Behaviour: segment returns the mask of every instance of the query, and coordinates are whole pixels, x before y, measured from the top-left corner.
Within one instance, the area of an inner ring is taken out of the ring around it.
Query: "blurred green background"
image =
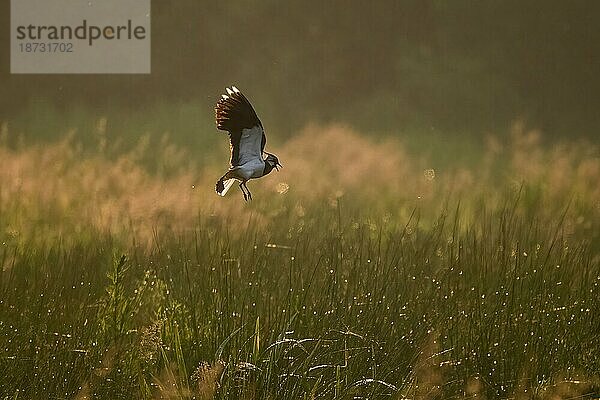
[[[414,0],[369,2],[355,1],[202,1],[152,2],[152,75],[9,75],[9,1],[4,0],[1,7],[0,119],[13,121],[15,127],[32,135],[54,135],[52,128],[35,134],[26,124],[33,109],[40,118],[46,108],[62,112],[61,121],[73,117],[74,110],[92,110],[96,114],[164,110],[164,104],[188,106],[190,113],[182,112],[188,120],[195,111],[199,122],[185,129],[202,129],[211,117],[214,102],[226,85],[236,84],[250,96],[269,131],[284,139],[309,122],[344,122],[365,133],[395,133],[409,130],[447,137],[505,132],[515,119],[520,119],[552,136],[598,137],[600,126],[600,30],[598,24],[600,1],[467,1]],[[175,130],[181,109],[177,107],[167,111],[171,130]],[[181,132],[182,141],[191,137],[190,132]]]

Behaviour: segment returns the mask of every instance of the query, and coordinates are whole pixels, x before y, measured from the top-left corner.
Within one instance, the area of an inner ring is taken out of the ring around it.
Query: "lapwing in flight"
[[[248,180],[262,177],[268,174],[274,169],[279,170],[280,165],[277,157],[273,154],[264,151],[266,138],[262,124],[249,101],[236,87],[232,85],[231,89],[226,87],[227,95],[223,94],[221,98],[217,103],[215,109],[215,115],[217,128],[228,132],[230,140],[230,169],[216,182],[216,193],[223,197],[235,181],[240,181],[239,186],[246,201],[251,200],[252,196],[246,184]]]

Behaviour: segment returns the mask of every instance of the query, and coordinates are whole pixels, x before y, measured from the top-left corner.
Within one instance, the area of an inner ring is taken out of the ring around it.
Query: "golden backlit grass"
[[[22,147],[18,151],[0,145],[0,209],[3,214],[4,230],[11,235],[24,234],[33,227],[55,231],[77,231],[89,226],[101,231],[134,233],[147,240],[154,228],[165,227],[184,229],[192,227],[200,214],[221,221],[247,221],[251,215],[255,222],[267,224],[279,215],[303,217],[309,209],[341,203],[357,210],[368,210],[369,217],[383,219],[407,215],[416,207],[431,220],[450,202],[460,201],[464,219],[476,218],[478,208],[484,203],[488,213],[505,206],[507,197],[522,191],[526,202],[536,205],[536,216],[552,218],[570,203],[566,225],[570,229],[591,230],[600,213],[600,161],[598,146],[583,142],[542,145],[540,133],[516,123],[505,143],[490,135],[482,154],[473,155],[478,161],[470,167],[453,165],[435,169],[435,161],[407,152],[399,138],[370,139],[349,128],[336,125],[323,127],[309,126],[275,150],[285,166],[282,171],[249,184],[256,200],[245,205],[235,185],[224,200],[214,194],[214,181],[227,168],[226,138],[223,134],[223,147],[213,151],[223,153],[223,164],[198,169],[189,153],[166,142],[161,143],[159,154],[147,154],[147,137],[141,138],[137,147],[125,154],[106,155],[106,137],[99,135],[98,151],[83,150],[72,135],[57,143]],[[162,166],[172,172],[168,174],[150,173],[141,160],[153,159],[159,172]],[[100,119],[98,123],[100,133],[105,120]],[[517,212],[526,213],[527,207],[520,207]]]

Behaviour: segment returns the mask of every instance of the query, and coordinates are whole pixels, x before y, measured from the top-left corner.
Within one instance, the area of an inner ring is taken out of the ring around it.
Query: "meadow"
[[[228,144],[207,118],[158,132],[126,132],[139,121],[119,125],[110,117],[73,117],[69,129],[59,130],[49,114],[31,126],[25,121],[1,122],[0,133],[0,399],[430,399],[475,398],[556,399],[600,397],[600,150],[596,142],[545,140],[543,134],[518,121],[501,135],[484,134],[479,142],[448,138],[418,147],[418,133],[401,132],[370,136],[343,125],[309,125],[287,138],[270,136],[268,145],[284,165],[282,171],[249,184],[255,200],[245,204],[237,189],[220,199],[213,191],[214,183],[226,167]],[[45,140],[32,141],[26,135],[52,127]],[[196,133],[200,136],[186,146],[179,138]],[[183,120],[194,111],[183,107],[178,115]]]

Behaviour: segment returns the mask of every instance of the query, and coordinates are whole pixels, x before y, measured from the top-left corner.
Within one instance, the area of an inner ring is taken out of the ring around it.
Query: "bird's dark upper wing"
[[[236,166],[244,163],[250,157],[261,156],[266,142],[266,138],[261,122],[252,106],[246,97],[234,86],[231,89],[227,88],[227,95],[222,95],[222,97],[217,103],[215,109],[215,116],[217,129],[229,131],[231,152],[231,165]],[[244,140],[242,140],[242,134],[244,131]],[[250,134],[252,140],[247,140]],[[256,148],[258,143],[261,148]],[[260,141],[256,136],[260,135]]]

